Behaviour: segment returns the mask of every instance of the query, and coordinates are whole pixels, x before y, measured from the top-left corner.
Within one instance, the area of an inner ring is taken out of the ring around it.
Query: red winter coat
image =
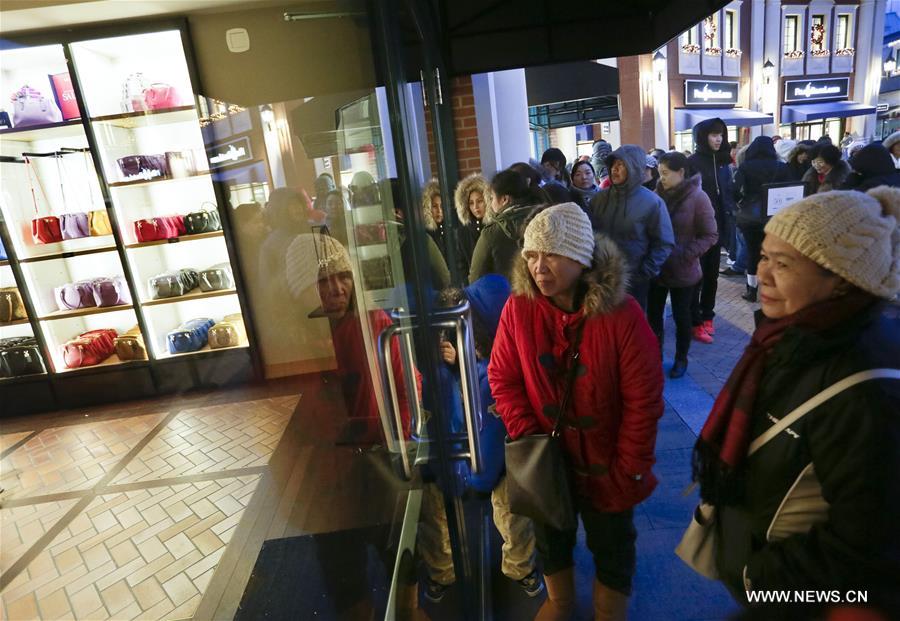
[[[517,263],[512,296],[504,309],[494,343],[488,373],[496,405],[511,438],[551,432],[555,421],[545,414],[545,407],[559,405],[564,384],[566,354],[578,323],[585,320],[579,363],[587,368],[576,377],[562,438],[574,475],[576,495],[589,501],[598,511],[617,512],[627,510],[648,497],[658,482],[650,469],[655,461],[654,450],[658,421],[663,411],[663,381],[659,345],[636,301],[625,295],[626,262],[610,238],[597,236],[596,269],[583,277],[589,287],[581,310],[569,314],[555,307],[535,289],[523,259]]]

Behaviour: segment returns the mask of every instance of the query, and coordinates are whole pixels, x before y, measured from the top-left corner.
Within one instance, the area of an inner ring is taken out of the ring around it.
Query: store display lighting
[[[273,108],[268,103],[260,107],[260,117],[264,125],[266,131],[272,131],[273,126],[275,121],[275,116]]]

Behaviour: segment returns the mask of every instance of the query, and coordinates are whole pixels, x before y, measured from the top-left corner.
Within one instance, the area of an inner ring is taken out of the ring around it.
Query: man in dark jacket
[[[647,157],[642,148],[636,145],[623,145],[607,158],[605,164],[610,171],[611,187],[598,193],[591,202],[593,228],[611,237],[626,256],[630,271],[629,292],[645,311],[650,280],[656,277],[674,247],[674,237],[670,217],[664,201],[656,194],[643,186]]]
[[[865,192],[870,189],[883,185],[894,187],[900,187],[900,171],[894,167],[894,161],[890,153],[882,144],[872,143],[858,150],[849,161],[850,167],[854,170],[848,177],[843,189],[850,189]]]
[[[748,255],[747,274],[747,290],[741,297],[750,302],[757,302],[757,266],[764,234],[763,229],[769,218],[765,212],[765,184],[792,181],[790,166],[779,160],[771,136],[758,136],[748,148],[745,157],[734,178],[735,190],[735,198],[738,205],[736,220],[746,243]]]
[[[727,238],[726,223],[735,210],[733,191],[733,182],[730,169],[731,159],[726,124],[719,117],[702,121],[693,127],[695,153],[688,158],[693,169],[701,174],[703,189],[707,194],[714,209],[719,233],[719,240],[701,259],[703,278],[696,288],[692,308],[692,317],[695,327],[694,338],[702,342],[711,343],[715,330],[713,324],[714,312],[720,263],[721,240]]]

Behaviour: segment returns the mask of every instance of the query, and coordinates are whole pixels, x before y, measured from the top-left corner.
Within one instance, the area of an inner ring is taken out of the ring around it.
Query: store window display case
[[[94,372],[136,369],[143,392],[131,395],[116,391],[115,399],[249,379],[255,375],[251,330],[245,318],[240,273],[231,250],[227,219],[210,172],[182,30],[177,29],[0,50],[0,93],[12,95],[11,110],[0,116],[0,206],[9,252],[0,267],[0,287],[16,289],[29,316],[0,324],[0,348],[18,338],[31,338],[61,408],[69,403],[63,395],[78,395],[77,402],[91,401],[88,392],[62,378]],[[128,373],[106,380],[129,384]],[[190,357],[191,363],[172,364]]]

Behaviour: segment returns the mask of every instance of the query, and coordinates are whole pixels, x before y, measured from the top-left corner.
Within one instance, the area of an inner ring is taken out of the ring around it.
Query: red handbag
[[[53,215],[41,217],[38,209],[34,184],[32,178],[33,176],[44,198],[44,201],[49,203],[46,198],[46,194],[36,173],[33,169],[30,157],[24,156],[26,167],[26,172],[31,192],[35,216],[32,220],[32,237],[34,242],[42,244],[58,242],[62,241],[62,235],[59,218]]]
[[[78,337],[64,344],[63,349],[63,359],[67,368],[79,368],[99,364],[108,358],[115,352],[114,339],[118,333],[112,329],[100,329],[90,331],[82,334]]]
[[[184,216],[162,216],[158,217],[138,220],[134,222],[134,230],[136,239],[140,242],[144,242],[161,240],[178,237],[185,233]]]

